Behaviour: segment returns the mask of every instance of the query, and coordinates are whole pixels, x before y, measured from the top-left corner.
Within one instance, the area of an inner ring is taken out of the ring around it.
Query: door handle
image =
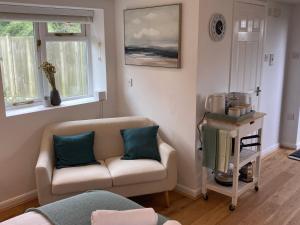
[[[255,93],[256,91],[256,96],[259,96],[262,91],[259,86],[258,88],[257,86]]]

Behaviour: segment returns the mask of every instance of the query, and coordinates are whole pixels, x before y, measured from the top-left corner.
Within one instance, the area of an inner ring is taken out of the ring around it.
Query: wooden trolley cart
[[[262,113],[256,113],[250,118],[248,118],[242,121],[236,122],[228,121],[220,119],[221,118],[215,119],[207,118],[207,125],[220,129],[227,130],[231,132],[231,136],[235,139],[233,161],[234,166],[233,173],[233,183],[232,187],[226,187],[219,184],[215,181],[214,176],[211,170],[205,167],[202,167],[202,193],[205,200],[208,200],[207,190],[211,190],[228,196],[232,198],[232,202],[229,207],[231,211],[235,210],[238,202],[238,197],[248,190],[253,188],[257,191],[259,190],[260,180],[261,156],[261,145],[257,146],[257,147],[240,151],[241,147],[241,139],[246,136],[255,133],[257,133],[259,143],[261,143],[262,138],[263,120],[266,114]],[[255,162],[253,182],[247,183],[239,181],[239,172],[242,167],[246,165],[251,162]]]

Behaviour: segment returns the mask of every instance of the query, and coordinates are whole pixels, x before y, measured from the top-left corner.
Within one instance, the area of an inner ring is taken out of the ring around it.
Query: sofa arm
[[[167,168],[168,184],[169,190],[173,190],[175,187],[177,183],[177,164],[176,153],[175,149],[166,143],[161,140],[163,139],[158,138],[159,152],[160,152],[161,162],[164,167]]]
[[[54,156],[52,144],[52,140],[51,135],[46,130],[43,135],[41,145],[39,157],[37,163],[35,170],[36,180],[37,189],[39,201],[40,204],[43,205],[51,201],[52,191],[52,178],[54,166]]]

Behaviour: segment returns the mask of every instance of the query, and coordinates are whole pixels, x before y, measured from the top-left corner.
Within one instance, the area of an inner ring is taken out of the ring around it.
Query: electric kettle
[[[218,94],[214,94],[207,97],[205,104],[205,111],[208,112],[219,114],[225,114],[226,96],[226,94],[224,93],[220,93]]]

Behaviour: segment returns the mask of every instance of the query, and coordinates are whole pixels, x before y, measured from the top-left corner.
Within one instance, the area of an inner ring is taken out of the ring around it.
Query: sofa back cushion
[[[94,152],[96,160],[104,160],[111,157],[122,156],[124,153],[124,146],[121,134],[120,133],[121,130],[131,128],[139,128],[147,126],[152,126],[155,124],[150,120],[143,117],[123,117],[121,118],[100,119],[92,120],[74,121],[68,122],[64,122],[51,125],[46,128],[49,136],[58,135],[73,135],[84,132],[95,131],[94,148]]]

